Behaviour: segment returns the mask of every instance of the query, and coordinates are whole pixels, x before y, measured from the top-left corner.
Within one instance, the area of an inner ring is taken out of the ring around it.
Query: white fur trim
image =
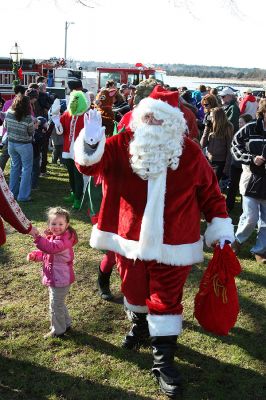
[[[208,247],[210,247],[215,241],[219,241],[222,238],[229,240],[231,243],[234,242],[235,238],[234,233],[234,229],[231,218],[224,218],[214,217],[211,222],[211,223],[208,224],[204,237],[205,235],[205,240]]]
[[[167,170],[163,171],[157,178],[149,179],[148,182],[148,188],[147,201],[142,220],[139,241],[139,258],[143,260],[143,257],[149,257],[149,259],[160,259],[163,241],[163,236],[164,232],[163,227],[164,209],[165,203],[166,181]]]
[[[150,315],[150,313],[147,317],[148,324],[149,328],[150,336],[154,337],[155,336],[166,336],[179,335],[182,331],[182,319],[183,319],[181,314],[173,315]]]
[[[138,105],[134,108],[131,121],[131,127],[134,131],[142,117],[144,115],[150,112],[152,112],[157,119],[163,118],[168,118],[170,117],[175,119],[175,123],[177,124],[178,130],[182,135],[186,130],[186,122],[183,114],[178,107],[176,108],[163,101],[159,99],[154,99],[150,97],[145,97],[147,98],[142,99]]]
[[[157,262],[175,266],[183,266],[195,264],[203,261],[203,241],[201,237],[199,241],[190,244],[172,245],[156,243],[160,250],[156,254],[160,253],[160,257],[156,258],[154,256],[148,249],[140,254],[139,247],[139,242],[137,241],[126,239],[114,233],[99,230],[96,225],[94,225],[91,232],[90,244],[93,248],[105,250],[111,250],[130,259],[136,260],[137,258],[148,261],[155,259]]]
[[[90,166],[100,161],[103,155],[106,141],[105,135],[103,136],[96,149],[91,149],[88,144],[84,141],[84,135],[85,131],[86,130],[82,129],[74,144],[74,150],[75,160],[79,165],[84,166]]]
[[[128,302],[126,298],[124,296],[124,304],[126,308],[127,309],[134,312],[138,313],[142,313],[144,314],[148,313],[148,308],[145,304],[145,306],[135,305],[133,305],[129,303]]]

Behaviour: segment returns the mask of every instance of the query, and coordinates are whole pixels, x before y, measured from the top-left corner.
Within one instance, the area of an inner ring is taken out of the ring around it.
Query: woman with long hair
[[[223,177],[228,177],[229,175],[231,159],[231,154],[230,149],[234,131],[232,123],[228,121],[228,120],[223,109],[218,107],[214,107],[210,112],[210,116],[212,125],[210,132],[203,135],[201,139],[201,144],[202,148],[207,147],[207,157],[210,163],[216,174],[218,181]]]
[[[5,120],[5,124],[7,129],[8,143],[8,152],[11,158],[10,181],[9,183],[10,189],[14,196],[19,201],[30,201],[31,187],[31,179],[33,160],[33,153],[32,138],[34,130],[33,120],[31,116],[30,101],[29,97],[18,95],[15,99],[11,107],[7,112]]]
[[[202,98],[201,103],[203,110],[204,114],[203,123],[204,128],[203,129],[203,135],[210,132],[212,128],[212,124],[210,116],[211,109],[215,108],[219,106],[216,96],[211,94],[207,94]]]

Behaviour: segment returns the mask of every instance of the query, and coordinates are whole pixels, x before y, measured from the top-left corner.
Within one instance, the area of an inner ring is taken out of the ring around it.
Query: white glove
[[[63,133],[63,127],[60,121],[60,115],[53,115],[51,118],[51,119],[53,122],[55,126],[56,132],[58,135],[62,135]]]
[[[219,240],[219,245],[221,249],[223,249],[225,244],[228,243],[226,244],[231,244],[231,239],[230,239],[226,237],[221,237]]]
[[[94,145],[101,141],[105,133],[105,127],[102,127],[102,120],[100,112],[99,113],[96,109],[92,109],[88,111],[90,112],[84,114],[84,127],[85,133],[84,138],[85,142],[89,144],[90,145]]]
[[[54,115],[60,115],[60,110],[61,106],[60,104],[60,100],[56,98],[53,103],[49,111],[49,117],[50,117]]]

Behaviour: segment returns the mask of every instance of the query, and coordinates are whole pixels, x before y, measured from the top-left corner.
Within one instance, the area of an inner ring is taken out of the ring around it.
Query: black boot
[[[145,313],[137,313],[127,310],[127,314],[132,323],[131,329],[127,335],[125,337],[122,343],[122,347],[132,350],[134,349],[138,349],[141,345],[146,344],[147,341],[149,337],[149,332],[147,319],[146,318],[147,314]]]
[[[97,281],[97,285],[99,290],[100,297],[105,300],[109,301],[113,299],[113,296],[110,290],[110,278],[112,271],[108,273],[103,273],[99,267],[98,277]]]
[[[176,344],[177,336],[159,336],[157,337],[151,337],[152,350],[153,350],[154,363],[152,369],[152,371],[156,378],[159,384],[161,391],[166,395],[171,398],[176,398],[176,396],[181,394],[181,380],[180,375],[177,369],[174,364],[174,357],[176,348]]]

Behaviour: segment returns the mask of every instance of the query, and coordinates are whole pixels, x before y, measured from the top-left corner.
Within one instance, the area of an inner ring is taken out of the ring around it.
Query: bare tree
[[[75,0],[75,2],[89,8],[93,8],[95,7],[90,4],[91,2],[92,1],[84,0]]]

